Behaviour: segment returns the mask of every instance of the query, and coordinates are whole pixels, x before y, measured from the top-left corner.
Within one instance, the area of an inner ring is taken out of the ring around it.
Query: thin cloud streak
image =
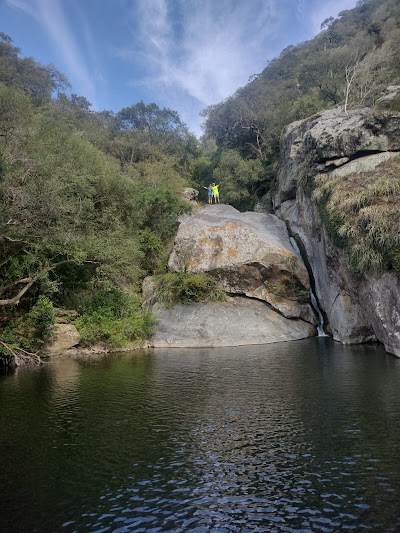
[[[29,3],[25,0],[6,0],[11,7],[21,10],[33,18],[42,25],[59,51],[73,79],[74,84],[80,87],[80,91],[95,105],[95,86],[90,76],[83,57],[79,50],[77,43],[65,20],[65,16],[61,0],[31,0]]]
[[[171,3],[164,0],[138,0],[133,7],[131,17],[131,30],[134,37],[133,49],[140,50],[140,55],[128,48],[120,51],[119,56],[130,56],[133,61],[142,62],[153,87],[158,86],[170,92],[177,90],[197,100],[203,107],[224,99],[241,85],[247,82],[250,64],[256,69],[265,65],[267,58],[260,58],[259,49],[265,47],[267,56],[267,43],[279,30],[279,13],[277,0],[255,0],[251,4],[226,0],[217,1],[207,0],[200,3],[194,0],[179,0],[174,3],[174,13],[170,13]]]
[[[154,94],[161,95],[168,106],[177,108],[185,120],[188,116],[192,126],[200,121],[193,118],[202,108],[220,102],[247,83],[249,76],[264,69],[270,59],[277,56],[284,46],[297,43],[291,41],[290,32],[296,25],[302,28],[305,38],[311,38],[319,33],[321,22],[329,16],[336,16],[340,11],[353,8],[357,0],[326,0],[321,7],[319,0],[253,0],[247,3],[240,0],[172,0],[130,0],[131,11],[128,21],[132,41],[117,53],[118,57],[131,63],[135,71],[140,70],[139,79],[131,79],[128,83],[131,87],[147,86],[149,97]],[[310,10],[314,2],[318,6]]]

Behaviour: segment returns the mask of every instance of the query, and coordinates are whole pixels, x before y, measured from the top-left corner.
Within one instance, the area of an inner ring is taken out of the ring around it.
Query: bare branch
[[[0,344],[13,356],[17,366],[21,360],[28,362],[32,362],[32,358],[37,364],[43,364],[43,362],[37,353],[32,353],[25,350],[19,347],[12,347],[8,344],[0,340]]]
[[[13,298],[0,300],[0,306],[11,306],[18,305],[21,299],[30,288],[42,277],[49,272],[54,270],[58,267],[65,264],[69,264],[76,263],[76,260],[64,260],[47,267],[40,272],[34,277],[30,278],[24,278],[20,280],[15,281],[11,286],[16,286],[23,283],[26,283],[25,287],[22,288]],[[84,261],[84,263],[91,263],[98,264],[94,261]]]

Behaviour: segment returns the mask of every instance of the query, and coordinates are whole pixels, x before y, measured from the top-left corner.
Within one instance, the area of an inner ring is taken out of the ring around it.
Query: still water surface
[[[192,531],[199,532],[324,531],[400,531],[400,361],[374,346],[344,347],[326,338],[251,347],[189,350],[179,349],[127,354],[83,362],[62,360],[42,368],[0,375],[0,531],[5,532],[68,532]]]

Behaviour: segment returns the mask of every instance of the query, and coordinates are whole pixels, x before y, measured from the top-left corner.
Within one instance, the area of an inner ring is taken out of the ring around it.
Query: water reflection
[[[344,347],[324,338],[254,347],[193,350],[164,350],[109,357],[87,362],[67,361],[32,372],[21,372],[0,381],[0,446],[13,458],[0,469],[0,515],[6,531],[330,531],[367,528],[376,531],[397,531],[400,527],[398,506],[400,470],[397,458],[400,427],[398,419],[400,362],[374,346]]]

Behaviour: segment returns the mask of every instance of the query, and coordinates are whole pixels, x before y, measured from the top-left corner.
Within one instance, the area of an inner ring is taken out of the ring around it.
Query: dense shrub
[[[157,276],[158,289],[157,293],[158,299],[168,307],[172,306],[179,303],[187,304],[214,301],[223,301],[225,298],[225,292],[215,279],[204,273],[192,273],[181,272],[177,273],[170,273],[163,275]]]
[[[79,315],[74,322],[82,337],[81,344],[86,345],[101,343],[113,348],[126,346],[133,341],[144,339],[151,335],[153,320],[150,314],[142,310],[140,303],[140,298],[136,295],[131,295],[118,290],[99,291],[90,298],[83,299]]]
[[[0,318],[1,333],[0,342],[0,367],[2,362],[7,364],[11,364],[15,357],[29,357],[33,352],[37,352],[49,339],[52,333],[56,316],[54,307],[51,301],[45,296],[42,295],[38,297],[37,301],[27,313],[21,313],[15,309],[5,317],[4,312]]]
[[[27,322],[33,327],[37,338],[44,342],[49,339],[54,327],[56,316],[54,307],[51,301],[45,295],[40,295],[36,303],[27,315]]]

